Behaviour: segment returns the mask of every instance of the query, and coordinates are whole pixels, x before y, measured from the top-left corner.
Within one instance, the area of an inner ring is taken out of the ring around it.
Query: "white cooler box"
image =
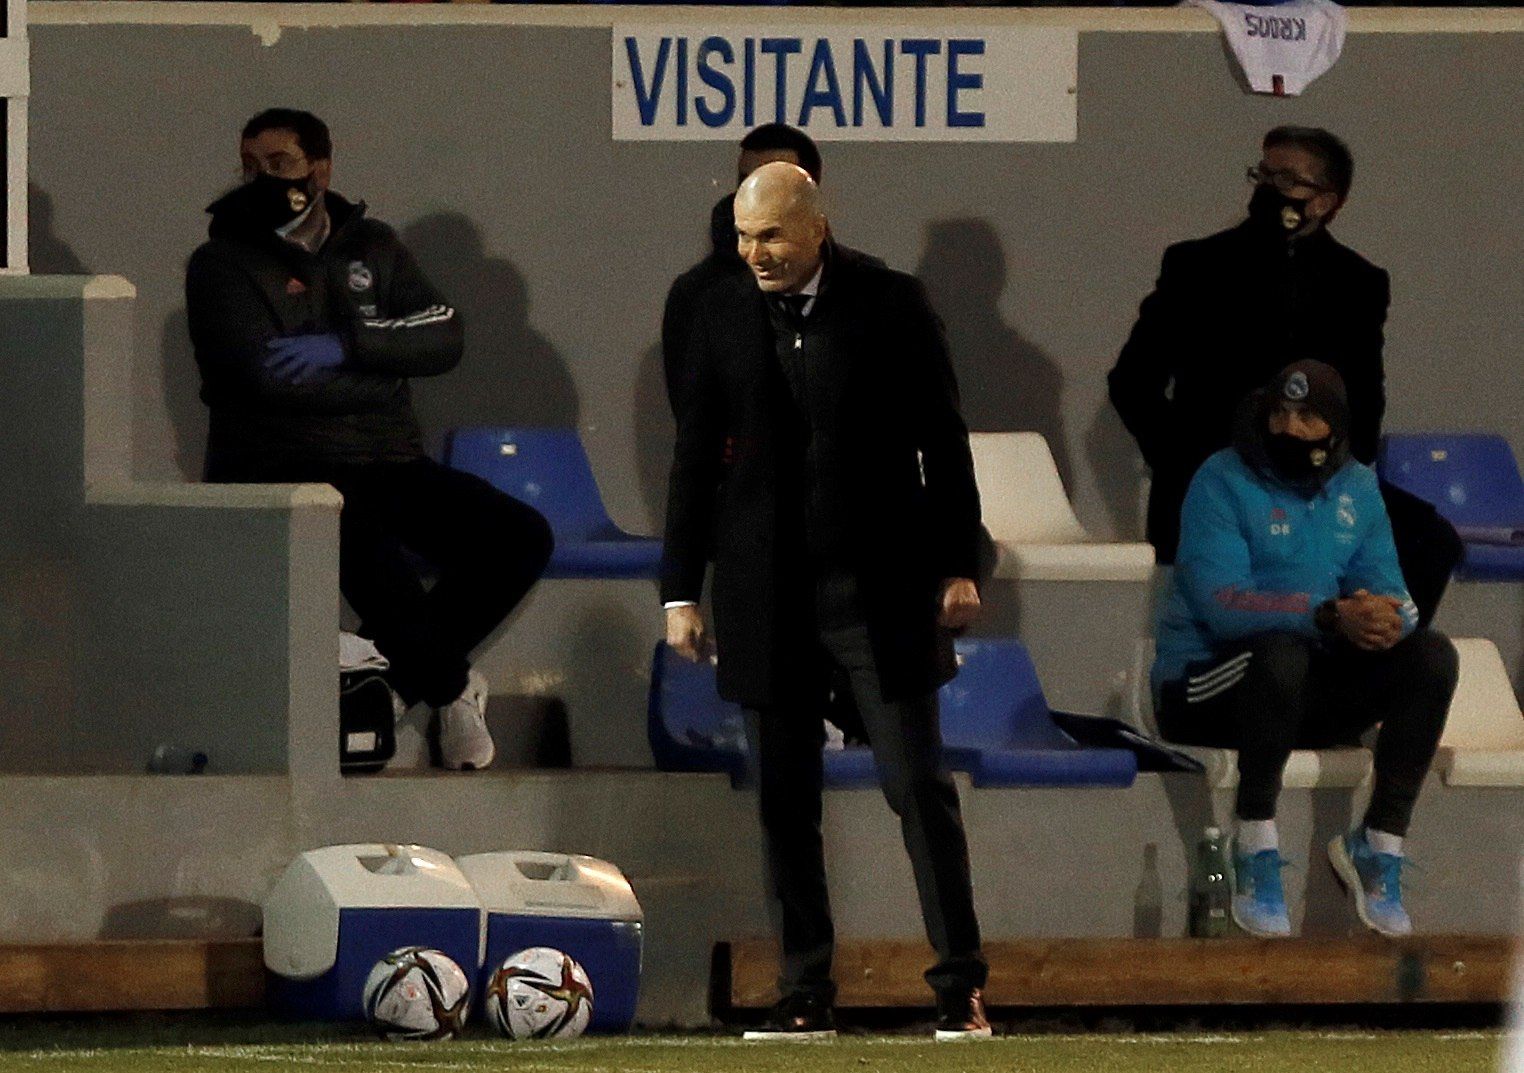
[[[280,1012],[307,1019],[340,1020],[363,1018],[363,985],[374,964],[391,951],[404,946],[423,946],[441,950],[457,962],[470,979],[480,969],[484,930],[483,908],[471,884],[447,855],[415,845],[358,844],[328,847],[303,853],[275,885],[264,905],[263,953],[270,974],[269,1001]]]
[[[507,956],[526,948],[540,946],[556,948],[579,962],[587,972],[594,991],[593,1015],[587,1031],[607,1033],[627,1031],[633,1023],[638,996],[643,944],[643,914],[629,882],[615,865],[589,857],[526,851],[508,851],[461,857],[456,863],[473,886],[487,914],[486,949],[476,994],[485,995],[487,980]]]

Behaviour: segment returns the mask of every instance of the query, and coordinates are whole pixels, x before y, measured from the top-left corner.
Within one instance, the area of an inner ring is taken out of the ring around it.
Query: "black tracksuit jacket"
[[[211,410],[206,475],[211,480],[311,479],[322,480],[338,466],[407,461],[424,456],[420,430],[412,405],[407,378],[445,373],[457,365],[463,349],[460,315],[435,291],[390,226],[366,217],[364,204],[325,194],[332,229],[323,247],[314,255],[268,231],[251,230],[234,210],[233,194],[211,206],[210,239],[194,252],[187,269],[186,290],[189,327],[202,380],[201,398]],[[305,386],[286,384],[266,370],[267,343],[275,337],[337,332],[347,353],[342,367]]]

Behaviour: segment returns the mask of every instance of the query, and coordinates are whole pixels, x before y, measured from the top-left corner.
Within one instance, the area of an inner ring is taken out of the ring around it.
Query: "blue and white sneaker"
[[[1268,938],[1287,937],[1292,933],[1285,900],[1281,876],[1283,862],[1277,849],[1270,849],[1254,853],[1239,853],[1235,844],[1233,853],[1232,886],[1232,915],[1236,924],[1251,935]]]
[[[1361,827],[1333,838],[1328,847],[1329,858],[1336,876],[1353,898],[1358,917],[1365,926],[1384,936],[1399,938],[1412,934],[1412,922],[1402,902],[1401,877],[1404,865],[1404,857],[1375,851],[1367,839],[1365,829]]]

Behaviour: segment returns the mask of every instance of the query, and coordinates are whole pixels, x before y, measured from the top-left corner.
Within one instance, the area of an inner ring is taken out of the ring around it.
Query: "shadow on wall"
[[[54,209],[51,195],[34,183],[28,183],[28,260],[31,273],[41,275],[90,275],[89,269],[70,247],[54,233]]]
[[[668,402],[661,344],[656,342],[642,354],[635,389],[634,418],[638,479],[649,522],[646,532],[661,534],[664,528],[668,483],[675,433],[675,422]]]
[[[401,236],[430,280],[461,313],[465,329],[465,353],[460,367],[445,376],[415,380],[412,384],[416,408],[430,447],[437,452],[447,429],[472,425],[578,427],[579,403],[575,386],[563,359],[548,340],[530,325],[528,287],[519,270],[506,259],[487,255],[479,228],[464,215],[451,212],[428,215],[410,224]]]
[[[175,444],[175,465],[183,479],[194,482],[202,479],[209,414],[199,395],[199,375],[189,334],[187,312],[182,306],[165,318],[161,338],[162,399],[172,427]]]
[[[961,393],[963,415],[971,431],[1037,431],[1046,438],[1066,487],[1074,487],[1061,406],[1063,375],[1055,362],[1004,321],[998,306],[1007,282],[1006,255],[997,232],[985,219],[964,218],[932,222],[927,228],[925,247],[915,273],[926,287],[934,307],[944,320]]]
[[[1108,514],[1113,540],[1141,540],[1144,532],[1142,498],[1145,469],[1135,443],[1108,400],[1103,398],[1085,435],[1085,451],[1091,474]]]

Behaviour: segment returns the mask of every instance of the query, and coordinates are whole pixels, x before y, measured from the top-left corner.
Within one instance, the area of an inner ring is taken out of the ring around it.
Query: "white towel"
[[[389,661],[381,654],[372,641],[349,632],[339,631],[339,667],[341,673],[370,669],[383,671],[389,668]]]

